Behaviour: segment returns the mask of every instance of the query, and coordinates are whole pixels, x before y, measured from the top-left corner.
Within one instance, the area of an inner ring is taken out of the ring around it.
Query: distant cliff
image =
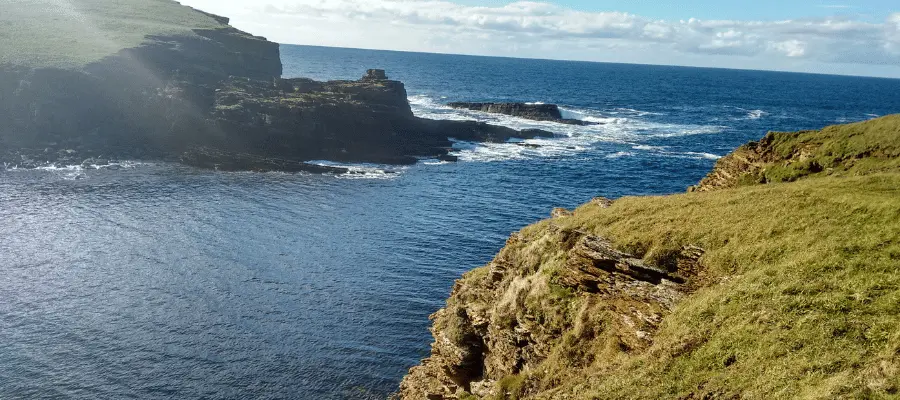
[[[455,284],[445,307],[433,315],[431,355],[407,374],[397,396],[402,399],[674,399],[811,398],[894,398],[900,394],[900,150],[900,117],[896,115],[860,123],[796,133],[772,133],[722,159],[712,173],[691,193],[654,197],[626,197],[615,201],[599,198],[572,211],[556,209],[551,218],[514,233],[491,263],[467,273]]]
[[[412,163],[419,157],[449,158],[450,138],[490,142],[550,134],[543,131],[522,131],[474,122],[423,120],[412,115],[402,83],[389,80],[383,71],[373,70],[360,81],[317,82],[306,79],[283,79],[279,45],[227,26],[228,19],[189,8],[169,0],[75,0],[63,3],[52,2],[43,7],[17,2],[4,4],[0,23],[0,132],[0,162],[27,167],[45,163],[74,164],[93,158],[163,159],[203,167],[242,170],[306,170],[321,172],[330,169],[304,164],[305,160],[322,159],[359,162]]]

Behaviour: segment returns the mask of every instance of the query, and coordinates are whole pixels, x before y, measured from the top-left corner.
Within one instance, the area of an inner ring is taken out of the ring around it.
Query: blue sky
[[[723,0],[701,0],[670,2],[642,0],[623,1],[601,0],[555,0],[550,2],[572,9],[584,11],[621,11],[658,19],[745,19],[774,20],[831,16],[836,15],[858,15],[868,18],[876,17],[882,19],[893,12],[900,12],[900,1],[877,0],[873,1],[832,1],[780,0],[737,1]],[[512,3],[509,1],[488,1],[458,0],[454,3],[475,6],[500,6]]]
[[[892,77],[900,79],[900,0],[837,1],[785,0],[726,1],[697,0],[684,2],[583,0],[476,1],[472,0],[254,0],[182,0],[185,4],[230,17],[236,27],[281,43],[410,51],[611,62],[755,69]]]

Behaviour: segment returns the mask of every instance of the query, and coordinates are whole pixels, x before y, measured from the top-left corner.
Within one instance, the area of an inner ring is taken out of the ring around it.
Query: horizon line
[[[397,53],[457,56],[522,60],[602,64],[682,68],[690,68],[714,70],[781,73],[841,77],[898,80],[900,80],[900,76],[870,75],[799,71],[776,69],[760,69],[728,67],[702,66],[698,65],[625,62],[548,58],[520,56],[510,56],[475,54],[405,50],[383,49],[359,47],[349,47],[277,42],[280,45],[337,49],[390,52]]]

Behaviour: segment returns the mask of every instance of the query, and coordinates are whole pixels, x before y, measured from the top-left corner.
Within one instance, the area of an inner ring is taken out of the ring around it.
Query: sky
[[[552,59],[772,70],[900,78],[900,0],[843,1],[787,0],[701,0],[674,2],[640,0],[622,1],[594,0],[498,1],[450,0],[206,0],[182,0],[184,4],[231,18],[235,27],[280,43],[373,49]]]

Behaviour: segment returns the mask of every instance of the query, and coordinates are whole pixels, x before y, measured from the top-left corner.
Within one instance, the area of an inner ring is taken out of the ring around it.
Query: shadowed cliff
[[[383,71],[373,70],[360,81],[317,82],[306,79],[283,80],[278,44],[229,27],[227,18],[198,11],[169,0],[76,0],[65,2],[33,0],[4,5],[0,35],[0,163],[30,168],[48,163],[69,165],[99,158],[167,160],[203,167],[233,170],[342,171],[305,164],[305,160],[322,160],[408,164],[420,157],[437,157],[449,160],[450,138],[478,141],[496,141],[550,134],[542,131],[522,131],[474,122],[421,120],[411,114],[403,83],[389,80]]]

